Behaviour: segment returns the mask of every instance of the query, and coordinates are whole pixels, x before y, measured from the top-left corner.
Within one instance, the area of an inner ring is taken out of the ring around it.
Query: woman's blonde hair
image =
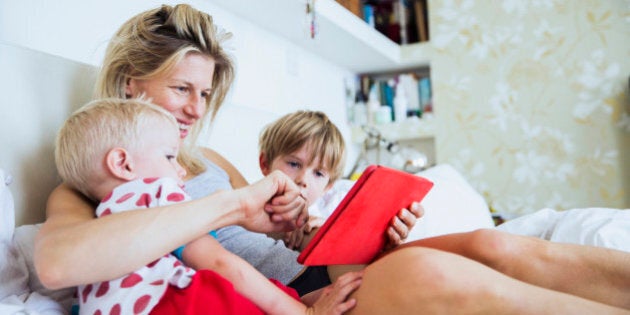
[[[143,135],[150,126],[158,124],[171,124],[174,133],[178,132],[179,128],[175,119],[171,114],[162,108],[141,99],[132,99],[111,98],[95,100],[85,105],[72,114],[65,122],[57,135],[55,149],[55,161],[59,174],[64,181],[87,196],[93,198],[93,187],[104,175],[103,160],[108,152],[115,147],[122,147],[129,150],[139,147],[143,142]]]
[[[284,116],[264,128],[259,139],[259,150],[269,164],[278,157],[296,152],[304,146],[308,146],[311,151],[309,165],[318,157],[320,163],[319,167],[328,170],[330,174],[330,184],[342,176],[345,162],[345,143],[341,133],[338,129],[322,111],[298,111]]]
[[[230,33],[218,28],[213,22],[212,16],[185,4],[180,4],[175,6],[163,5],[159,8],[143,12],[133,17],[121,26],[108,45],[101,71],[97,82],[95,94],[96,98],[105,98],[110,97],[129,98],[124,91],[129,79],[147,79],[166,74],[189,53],[199,53],[213,58],[215,63],[211,94],[208,99],[206,115],[195,124],[182,149],[178,158],[190,174],[198,174],[205,169],[203,163],[196,159],[192,153],[204,121],[212,121],[220,107],[234,79],[234,66],[231,58],[222,47],[223,42],[231,37]]]

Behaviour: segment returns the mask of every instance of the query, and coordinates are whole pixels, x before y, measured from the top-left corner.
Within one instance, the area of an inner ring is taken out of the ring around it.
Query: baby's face
[[[308,164],[309,157],[311,156],[311,151],[305,146],[300,149],[290,154],[278,156],[273,160],[269,166],[268,173],[275,170],[279,170],[287,175],[300,187],[302,195],[306,200],[309,207],[331,187],[330,178],[330,173],[328,169],[319,168],[320,162],[318,157],[312,163]]]
[[[179,131],[175,125],[170,123],[166,124],[155,124],[144,130],[142,136],[146,138],[139,147],[131,153],[136,164],[136,175],[140,178],[167,177],[175,179],[179,184],[183,186],[183,179],[186,174],[185,169],[178,163],[177,158],[180,142]]]

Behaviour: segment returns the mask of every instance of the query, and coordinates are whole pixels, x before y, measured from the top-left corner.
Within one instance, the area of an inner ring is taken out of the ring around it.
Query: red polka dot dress
[[[195,271],[184,265],[174,255],[168,254],[130,274],[114,280],[79,286],[78,293],[80,314],[148,314],[158,303],[166,291],[169,285],[178,288],[186,288],[190,284]],[[107,196],[102,200],[96,211],[98,218],[114,213],[142,208],[159,207],[191,199],[172,178],[147,178],[126,183],[117,187]]]

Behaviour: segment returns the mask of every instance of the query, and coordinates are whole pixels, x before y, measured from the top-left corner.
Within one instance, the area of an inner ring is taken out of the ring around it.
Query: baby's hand
[[[308,221],[301,227],[293,231],[285,232],[283,240],[287,248],[292,249],[300,249],[307,244],[303,244],[306,237],[310,235],[315,229],[320,227],[324,222],[324,218],[310,216]]]
[[[349,272],[339,277],[336,282],[328,286],[323,289],[320,296],[313,306],[309,307],[306,313],[309,315],[329,314],[340,315],[348,311],[356,305],[356,299],[348,299],[349,295],[357,289],[359,288],[362,280],[363,271],[356,272]]]
[[[401,209],[397,216],[394,217],[387,231],[388,237],[388,241],[385,245],[384,251],[385,250],[391,249],[403,243],[406,239],[410,231],[415,225],[417,219],[424,215],[424,208],[417,202],[413,202],[409,209]]]

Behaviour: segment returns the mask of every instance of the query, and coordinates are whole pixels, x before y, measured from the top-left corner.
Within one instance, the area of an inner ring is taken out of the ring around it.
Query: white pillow
[[[0,237],[0,241],[10,241],[13,235],[14,228],[15,222],[14,203],[12,195],[9,186],[12,181],[11,176],[2,169],[0,167]]]
[[[493,228],[494,224],[487,204],[483,198],[451,165],[441,164],[416,174],[432,181],[434,186],[421,203],[425,211],[425,215],[421,218],[410,232],[407,242],[432,236],[451,233],[469,231],[481,228]],[[328,192],[309,208],[309,214],[326,218],[332,213],[355,182],[347,180],[338,180]]]
[[[28,274],[25,261],[14,246],[12,241],[15,221],[14,206],[12,195],[8,187],[11,181],[9,175],[0,168],[0,265],[0,301],[12,295],[20,295],[28,292],[27,279],[28,281]]]
[[[434,186],[421,203],[425,211],[425,215],[418,222],[409,235],[407,241],[411,241],[428,237],[452,233],[472,231],[481,228],[494,228],[494,223],[488,205],[484,199],[466,180],[458,171],[448,164],[440,164],[415,174],[432,181]]]

